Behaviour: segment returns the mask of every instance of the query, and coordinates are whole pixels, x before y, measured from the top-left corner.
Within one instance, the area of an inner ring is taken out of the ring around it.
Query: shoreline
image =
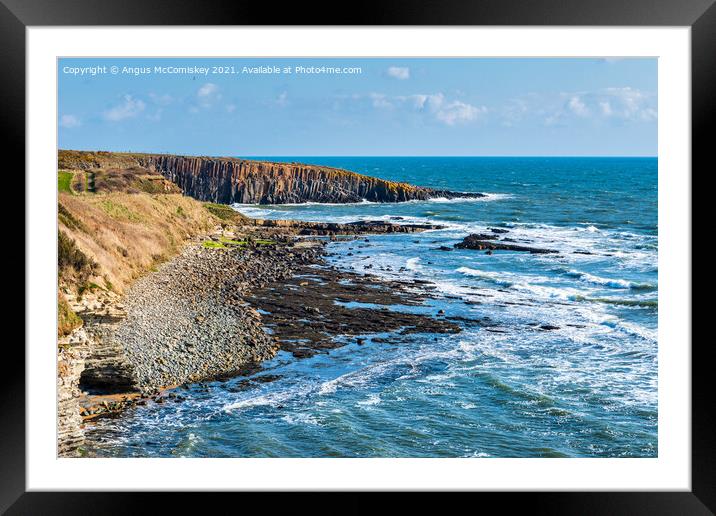
[[[360,235],[425,231],[436,226],[402,225],[380,221],[339,224],[250,219],[232,229],[217,228],[209,234],[194,238],[174,257],[133,283],[124,295],[82,301],[88,309],[78,311],[86,323],[64,339],[69,353],[60,352],[60,358],[72,364],[64,370],[73,372],[57,379],[66,405],[59,426],[58,448],[61,456],[76,456],[81,447],[84,425],[100,417],[116,417],[129,407],[182,399],[173,390],[180,386],[246,375],[283,349],[301,359],[349,343],[341,335],[361,343],[360,333],[369,333],[365,322],[372,319],[374,327],[453,334],[462,330],[458,324],[435,317],[387,310],[389,304],[417,305],[430,295],[423,285],[383,280],[375,276],[339,272],[325,262],[327,241],[358,239]],[[374,304],[375,308],[360,308],[361,318],[339,302],[356,301]],[[295,346],[296,333],[306,333],[306,327],[321,327],[320,331],[310,331],[307,345]]]

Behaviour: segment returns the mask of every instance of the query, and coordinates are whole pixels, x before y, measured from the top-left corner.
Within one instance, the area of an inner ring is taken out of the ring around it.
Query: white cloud
[[[613,112],[610,101],[606,100],[604,101],[600,101],[599,103],[600,109],[603,115],[609,117],[607,116],[612,116]]]
[[[462,123],[476,120],[487,113],[487,108],[484,106],[475,106],[459,101],[454,101],[438,111],[436,117],[448,125],[454,125],[457,123]]]
[[[601,90],[576,94],[571,97],[568,104],[570,111],[579,116],[592,116],[596,118],[613,119],[624,121],[652,121],[657,119],[656,96],[647,92],[628,87],[620,87],[618,88],[608,88]]]
[[[590,112],[589,108],[585,104],[579,96],[572,96],[568,102],[568,107],[571,112],[578,116],[583,117],[589,116]]]
[[[356,102],[369,101],[371,106],[377,109],[421,113],[441,123],[452,126],[461,123],[465,123],[477,120],[487,113],[488,109],[484,106],[475,106],[459,100],[450,100],[443,93],[390,96],[386,94],[373,92],[367,95],[355,95],[340,97],[344,99],[349,99]]]
[[[129,118],[135,117],[145,109],[145,104],[142,100],[133,98],[131,95],[127,94],[122,97],[122,103],[104,112],[104,119],[112,121],[120,121]]]
[[[373,107],[381,109],[390,109],[396,106],[390,101],[387,95],[378,93],[372,93],[368,95],[372,102]]]
[[[400,67],[392,66],[387,69],[387,76],[400,80],[406,80],[410,78],[410,69],[407,67]]]
[[[289,104],[288,97],[288,92],[284,91],[278,95],[275,102],[277,106],[283,107],[287,106]]]
[[[212,106],[221,100],[222,96],[217,85],[212,83],[205,83],[198,89],[196,94],[198,103],[200,107],[204,108],[208,108]]]
[[[629,87],[612,87],[593,91],[567,92],[556,94],[530,94],[508,101],[500,110],[503,125],[512,126],[532,118],[539,119],[548,126],[565,126],[578,119],[595,122],[625,123],[652,122],[658,118],[656,94]]]
[[[78,117],[74,115],[69,114],[65,114],[60,117],[59,123],[61,127],[68,128],[72,128],[77,127],[81,125],[81,123]]]
[[[603,95],[609,100],[611,109],[608,115],[625,119],[632,120],[652,121],[657,119],[657,100],[655,95],[628,87],[621,88],[607,88]]]
[[[201,98],[205,98],[215,94],[218,90],[218,85],[211,83],[206,83],[199,88],[197,92],[197,96]]]
[[[435,94],[417,94],[407,97],[408,102],[416,109],[431,114],[437,120],[447,125],[451,126],[461,123],[465,123],[477,120],[487,113],[488,109],[484,106],[475,106],[459,100],[448,100],[443,93],[437,93]]]

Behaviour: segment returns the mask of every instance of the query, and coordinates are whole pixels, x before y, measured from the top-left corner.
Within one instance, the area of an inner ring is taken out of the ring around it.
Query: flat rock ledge
[[[400,224],[381,220],[359,221],[344,223],[320,222],[288,220],[255,219],[253,224],[269,228],[280,228],[289,229],[302,236],[313,235],[325,236],[369,234],[404,233],[414,233],[423,231],[444,229],[446,226],[431,224],[410,224],[404,223]],[[400,216],[395,219],[402,219]]]

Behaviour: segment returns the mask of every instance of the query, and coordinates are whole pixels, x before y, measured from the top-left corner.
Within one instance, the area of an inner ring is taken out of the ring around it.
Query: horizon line
[[[541,155],[527,154],[523,155],[499,154],[438,154],[422,155],[418,154],[412,155],[397,154],[393,155],[379,154],[257,154],[236,154],[232,155],[206,154],[190,154],[166,151],[144,151],[122,150],[84,149],[68,149],[58,148],[57,151],[94,152],[123,153],[134,154],[162,154],[204,157],[256,158],[309,158],[313,157],[328,158],[658,158],[658,155],[598,155],[586,154],[566,155],[562,154],[548,155]]]

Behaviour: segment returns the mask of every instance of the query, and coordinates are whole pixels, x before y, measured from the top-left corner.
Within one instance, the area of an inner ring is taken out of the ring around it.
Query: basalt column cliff
[[[381,202],[399,202],[434,198],[483,197],[478,193],[462,193],[419,187],[404,183],[388,181],[334,168],[292,163],[278,163],[227,158],[188,157],[168,155],[138,155],[137,160],[139,165],[162,175],[179,186],[185,194],[200,200],[222,203],[275,204],[311,202],[328,203],[345,203],[366,201]]]

